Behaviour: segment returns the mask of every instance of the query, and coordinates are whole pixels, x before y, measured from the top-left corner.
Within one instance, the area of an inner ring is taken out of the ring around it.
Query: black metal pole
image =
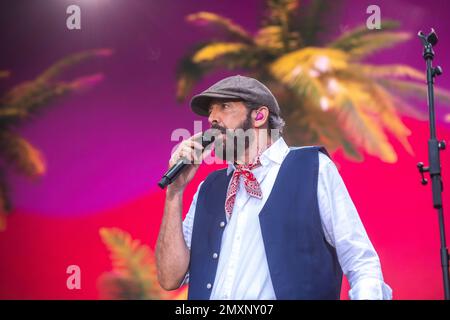
[[[424,172],[428,172],[431,178],[433,202],[433,207],[437,210],[439,223],[440,239],[441,246],[440,251],[441,263],[443,276],[444,294],[446,300],[450,300],[449,262],[449,255],[447,250],[443,209],[442,198],[443,185],[441,173],[440,151],[445,149],[445,141],[437,141],[436,134],[434,99],[434,78],[442,74],[442,67],[433,67],[432,63],[434,56],[433,46],[437,44],[438,39],[436,34],[432,28],[431,34],[425,35],[420,31],[418,35],[424,46],[423,57],[426,61],[427,71],[428,106],[429,112],[430,138],[428,141],[428,153],[429,167],[424,167],[423,163],[418,163],[418,169],[422,176],[422,184],[427,184],[427,180],[424,176]]]

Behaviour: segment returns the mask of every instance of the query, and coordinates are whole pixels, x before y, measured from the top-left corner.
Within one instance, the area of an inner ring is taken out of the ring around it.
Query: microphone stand
[[[439,66],[433,68],[432,63],[434,56],[433,46],[437,45],[438,39],[433,28],[427,36],[421,31],[417,34],[421,40],[424,47],[423,56],[426,62],[427,69],[428,103],[430,131],[430,138],[428,141],[428,155],[429,167],[425,167],[421,161],[417,165],[419,171],[421,175],[421,182],[424,186],[429,182],[424,176],[425,171],[429,173],[431,179],[433,202],[433,207],[437,210],[439,222],[441,248],[440,249],[441,264],[442,268],[445,300],[450,300],[449,267],[449,256],[446,244],[443,209],[442,198],[443,184],[441,175],[440,152],[445,149],[445,144],[444,140],[438,141],[436,135],[434,101],[434,78],[442,74],[442,68]]]

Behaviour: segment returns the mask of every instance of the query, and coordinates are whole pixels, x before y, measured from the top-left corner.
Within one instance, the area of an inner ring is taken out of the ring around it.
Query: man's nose
[[[217,108],[213,107],[210,110],[210,112],[208,117],[208,121],[211,125],[214,122],[218,123],[220,119],[219,118],[219,113],[217,112]]]

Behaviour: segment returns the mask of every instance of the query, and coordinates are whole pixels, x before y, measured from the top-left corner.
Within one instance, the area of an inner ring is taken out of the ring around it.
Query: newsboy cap
[[[210,87],[201,93],[192,97],[190,104],[193,111],[195,113],[202,116],[208,116],[208,112],[210,104],[213,99],[235,99],[247,101],[260,104],[265,106],[273,113],[279,115],[280,109],[276,99],[272,93],[264,84],[253,78],[239,75],[235,75],[221,80]]]

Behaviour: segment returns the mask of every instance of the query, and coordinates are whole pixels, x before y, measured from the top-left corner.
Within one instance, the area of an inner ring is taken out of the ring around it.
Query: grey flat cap
[[[194,96],[191,100],[190,104],[193,111],[195,113],[202,116],[208,116],[208,112],[211,100],[215,98],[234,99],[239,99],[260,104],[268,107],[269,111],[277,115],[280,113],[280,109],[277,100],[269,89],[263,84],[256,79],[239,75],[235,75],[221,80],[199,94]]]

